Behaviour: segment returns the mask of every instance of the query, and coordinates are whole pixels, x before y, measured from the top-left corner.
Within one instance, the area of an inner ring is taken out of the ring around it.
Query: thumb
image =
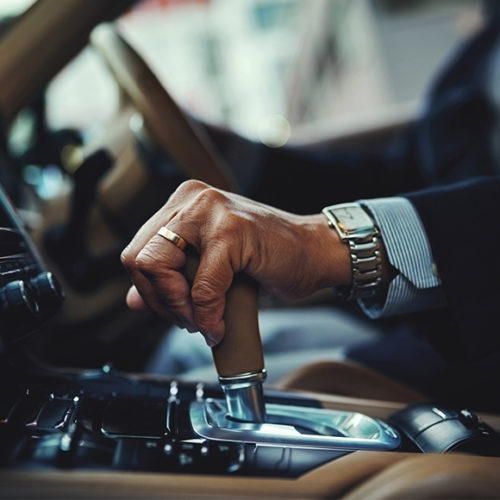
[[[131,286],[127,293],[126,300],[127,305],[131,310],[140,311],[148,310],[149,309],[139,293],[135,285]]]

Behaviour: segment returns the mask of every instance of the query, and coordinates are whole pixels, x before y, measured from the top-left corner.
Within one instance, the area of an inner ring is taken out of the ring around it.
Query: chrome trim
[[[354,450],[393,450],[399,447],[402,439],[395,430],[383,422],[359,413],[275,404],[266,404],[267,419],[265,423],[246,422],[236,421],[227,416],[227,408],[223,400],[208,399],[202,402],[195,401],[190,404],[190,417],[193,430],[197,435],[210,440],[262,444],[270,446],[292,446],[300,448]]]
[[[249,372],[228,377],[226,376],[219,376],[219,381],[221,385],[227,385],[229,384],[233,386],[237,384],[243,384],[241,385],[250,384],[254,384],[258,382],[264,382],[267,376],[267,373],[265,369]]]
[[[262,385],[267,375],[265,369],[253,372],[246,373],[231,377],[219,377],[220,384],[225,394],[228,412],[235,419],[247,422],[265,422],[266,416]]]

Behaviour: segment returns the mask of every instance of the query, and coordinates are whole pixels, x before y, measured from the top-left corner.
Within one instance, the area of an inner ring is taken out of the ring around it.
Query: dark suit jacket
[[[487,28],[457,52],[439,76],[431,89],[428,106],[416,128],[414,138],[420,175],[431,188],[406,194],[418,211],[427,233],[449,305],[439,331],[431,331],[427,336],[446,361],[442,387],[438,390],[459,403],[499,410],[500,406],[500,328],[499,324],[500,292],[500,262],[498,250],[500,243],[500,162],[498,155],[500,138],[498,134],[499,112],[492,96],[493,85],[500,86],[500,81],[492,81],[492,66],[500,53],[498,20],[494,18]]]
[[[265,151],[261,177],[250,194],[256,198],[295,212],[312,213],[331,203],[405,193],[417,209],[426,230],[448,302],[448,308],[385,321],[386,328],[394,333],[384,342],[352,350],[351,356],[442,400],[483,409],[500,410],[500,162],[495,152],[500,150],[500,137],[496,136],[500,116],[491,95],[491,70],[495,54],[500,51],[500,24],[495,17],[484,30],[458,50],[444,67],[431,86],[421,118],[398,140],[378,151],[369,152],[290,147]]]

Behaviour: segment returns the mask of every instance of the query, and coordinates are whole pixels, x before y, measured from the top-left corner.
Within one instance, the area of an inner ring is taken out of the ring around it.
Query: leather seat
[[[387,377],[356,363],[345,361],[325,361],[312,363],[303,367],[280,380],[276,385],[278,389],[289,389],[326,394],[332,394],[367,399],[372,399],[402,403],[410,403],[420,401],[424,399],[422,395],[403,385]]]
[[[426,499],[470,499],[474,498],[491,499],[500,497],[500,458],[494,457],[483,457],[458,454],[433,454],[429,455],[418,455],[414,457],[405,459],[386,468],[345,495],[341,500],[364,500],[369,498],[374,500],[411,498]]]

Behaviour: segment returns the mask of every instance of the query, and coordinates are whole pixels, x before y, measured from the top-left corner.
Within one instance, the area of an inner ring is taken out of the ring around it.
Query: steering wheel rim
[[[143,118],[148,131],[157,144],[170,154],[188,177],[200,180],[218,188],[234,192],[239,192],[236,181],[209,138],[200,127],[181,110],[144,60],[123,37],[113,24],[106,23],[95,28],[91,35],[91,44],[102,57],[122,90]]]
[[[188,176],[229,191],[237,191],[236,183],[209,140],[189,117],[185,115],[168,93],[139,54],[130,46],[112,25],[106,24],[95,29],[91,36],[92,44],[104,58],[121,88],[129,98],[136,109],[142,114],[146,125],[154,140],[172,155]],[[258,326],[257,303],[257,287],[249,280],[240,278],[234,282],[227,294],[227,307],[225,312],[226,332],[224,339],[212,352],[219,376],[228,377],[238,376],[242,373],[262,373],[264,369],[263,350]]]

